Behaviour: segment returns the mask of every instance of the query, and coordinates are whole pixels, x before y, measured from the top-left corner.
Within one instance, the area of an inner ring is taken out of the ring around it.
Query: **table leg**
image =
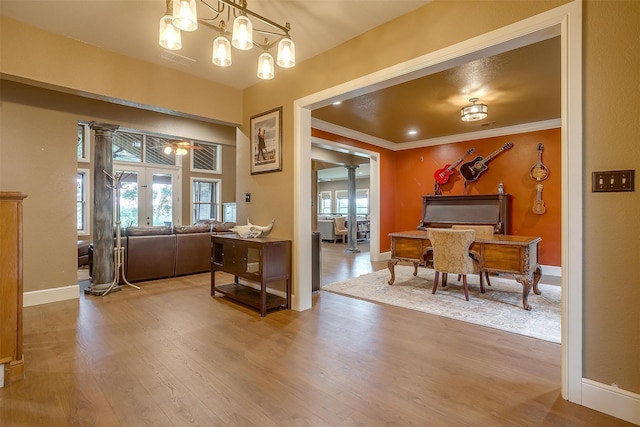
[[[542,275],[542,271],[540,265],[537,265],[535,269],[534,268],[533,279],[533,290],[536,295],[540,295],[542,293],[541,292],[538,287],[538,284],[540,280]]]
[[[515,275],[515,279],[522,284],[523,288],[523,293],[522,297],[523,307],[526,310],[531,310],[531,306],[528,303],[528,297],[532,288],[532,284],[534,280],[533,278],[533,274],[529,275]]]
[[[420,265],[416,262],[414,262],[413,265],[414,265],[414,269],[413,276],[417,276],[418,270],[418,265]]]
[[[387,265],[388,263],[388,268],[390,272],[391,276],[389,281],[388,282],[389,285],[393,285],[393,284],[395,280],[395,274],[394,269],[395,265],[400,261],[396,259],[389,259]]]
[[[211,296],[214,296],[215,294],[215,270],[212,270],[211,273],[211,287],[210,292]]]

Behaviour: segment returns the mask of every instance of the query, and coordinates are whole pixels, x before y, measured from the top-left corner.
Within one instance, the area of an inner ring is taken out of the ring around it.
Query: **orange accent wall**
[[[512,195],[511,234],[541,237],[539,263],[546,265],[560,266],[561,184],[561,143],[560,128],[501,137],[489,138],[400,151],[396,152],[329,133],[313,129],[312,136],[357,147],[380,153],[380,196],[381,200],[380,225],[381,252],[390,251],[389,232],[416,229],[422,214],[422,195],[434,194],[434,171],[454,162],[464,155],[469,148],[474,147],[477,151],[465,158],[462,164],[471,161],[478,156],[485,157],[510,141],[514,146],[503,152],[487,163],[487,170],[480,174],[477,180],[469,183],[466,190],[467,194],[495,194],[501,180],[507,193]],[[537,161],[537,147],[539,142],[544,145],[542,161],[551,170],[548,178],[541,182],[543,186],[542,197],[546,210],[545,214],[537,215],[532,212],[537,193],[535,180],[530,177],[530,170]],[[464,181],[457,169],[448,182],[441,186],[442,194],[465,194]]]

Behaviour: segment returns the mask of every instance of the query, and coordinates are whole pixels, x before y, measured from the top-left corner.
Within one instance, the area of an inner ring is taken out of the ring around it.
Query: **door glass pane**
[[[127,171],[122,174],[120,182],[120,219],[121,227],[136,226],[138,225],[139,211],[139,183],[138,185],[139,178],[138,173]],[[117,221],[117,217],[113,219]],[[123,171],[116,171],[119,173]]]
[[[163,225],[172,223],[172,203],[173,199],[172,188],[172,176],[169,174],[164,174],[154,173],[152,181],[152,225]]]

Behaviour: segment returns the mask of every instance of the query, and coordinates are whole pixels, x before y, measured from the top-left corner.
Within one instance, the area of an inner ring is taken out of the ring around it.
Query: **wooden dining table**
[[[541,294],[538,285],[542,272],[538,260],[539,243],[542,239],[538,237],[494,234],[493,236],[477,236],[469,249],[479,254],[479,264],[484,272],[512,275],[522,286],[522,301],[524,310],[532,309],[528,302],[528,297],[532,289],[536,295]],[[387,262],[391,275],[388,285],[393,285],[395,278],[394,267],[401,261],[411,262],[414,266],[414,276],[417,275],[418,267],[426,265],[428,251],[433,249],[426,230],[411,230],[390,233],[391,243],[391,259]]]

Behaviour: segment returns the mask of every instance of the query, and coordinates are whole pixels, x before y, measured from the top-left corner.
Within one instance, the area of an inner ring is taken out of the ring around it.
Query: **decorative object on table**
[[[250,122],[251,174],[255,174],[282,171],[282,106],[271,110],[251,117]]]
[[[546,208],[544,202],[541,197],[543,188],[543,184],[537,184],[536,187],[537,193],[532,210],[534,214],[538,214],[540,215],[545,213],[546,212]]]
[[[541,159],[542,153],[544,147],[542,143],[539,143],[537,147],[538,155],[538,159],[535,165],[531,168],[530,173],[531,178],[537,181],[543,181],[548,177],[549,173],[549,169],[543,164]]]
[[[501,147],[497,150],[492,153],[488,156],[484,158],[481,156],[476,157],[475,159],[469,162],[465,163],[460,166],[460,174],[464,177],[465,181],[470,182],[476,181],[483,172],[487,170],[487,163],[501,153],[513,147],[513,145],[511,142],[507,142]]]
[[[464,159],[467,155],[471,155],[475,150],[475,148],[470,148],[465,154],[452,164],[446,164],[443,168],[436,170],[434,174],[434,178],[438,184],[442,185],[448,183],[450,176],[454,174],[456,168]]]
[[[236,233],[243,238],[256,238],[270,231],[275,223],[275,219],[269,224],[265,226],[261,226],[252,224],[248,218],[247,220],[247,225],[235,226],[230,229],[232,231]]]

